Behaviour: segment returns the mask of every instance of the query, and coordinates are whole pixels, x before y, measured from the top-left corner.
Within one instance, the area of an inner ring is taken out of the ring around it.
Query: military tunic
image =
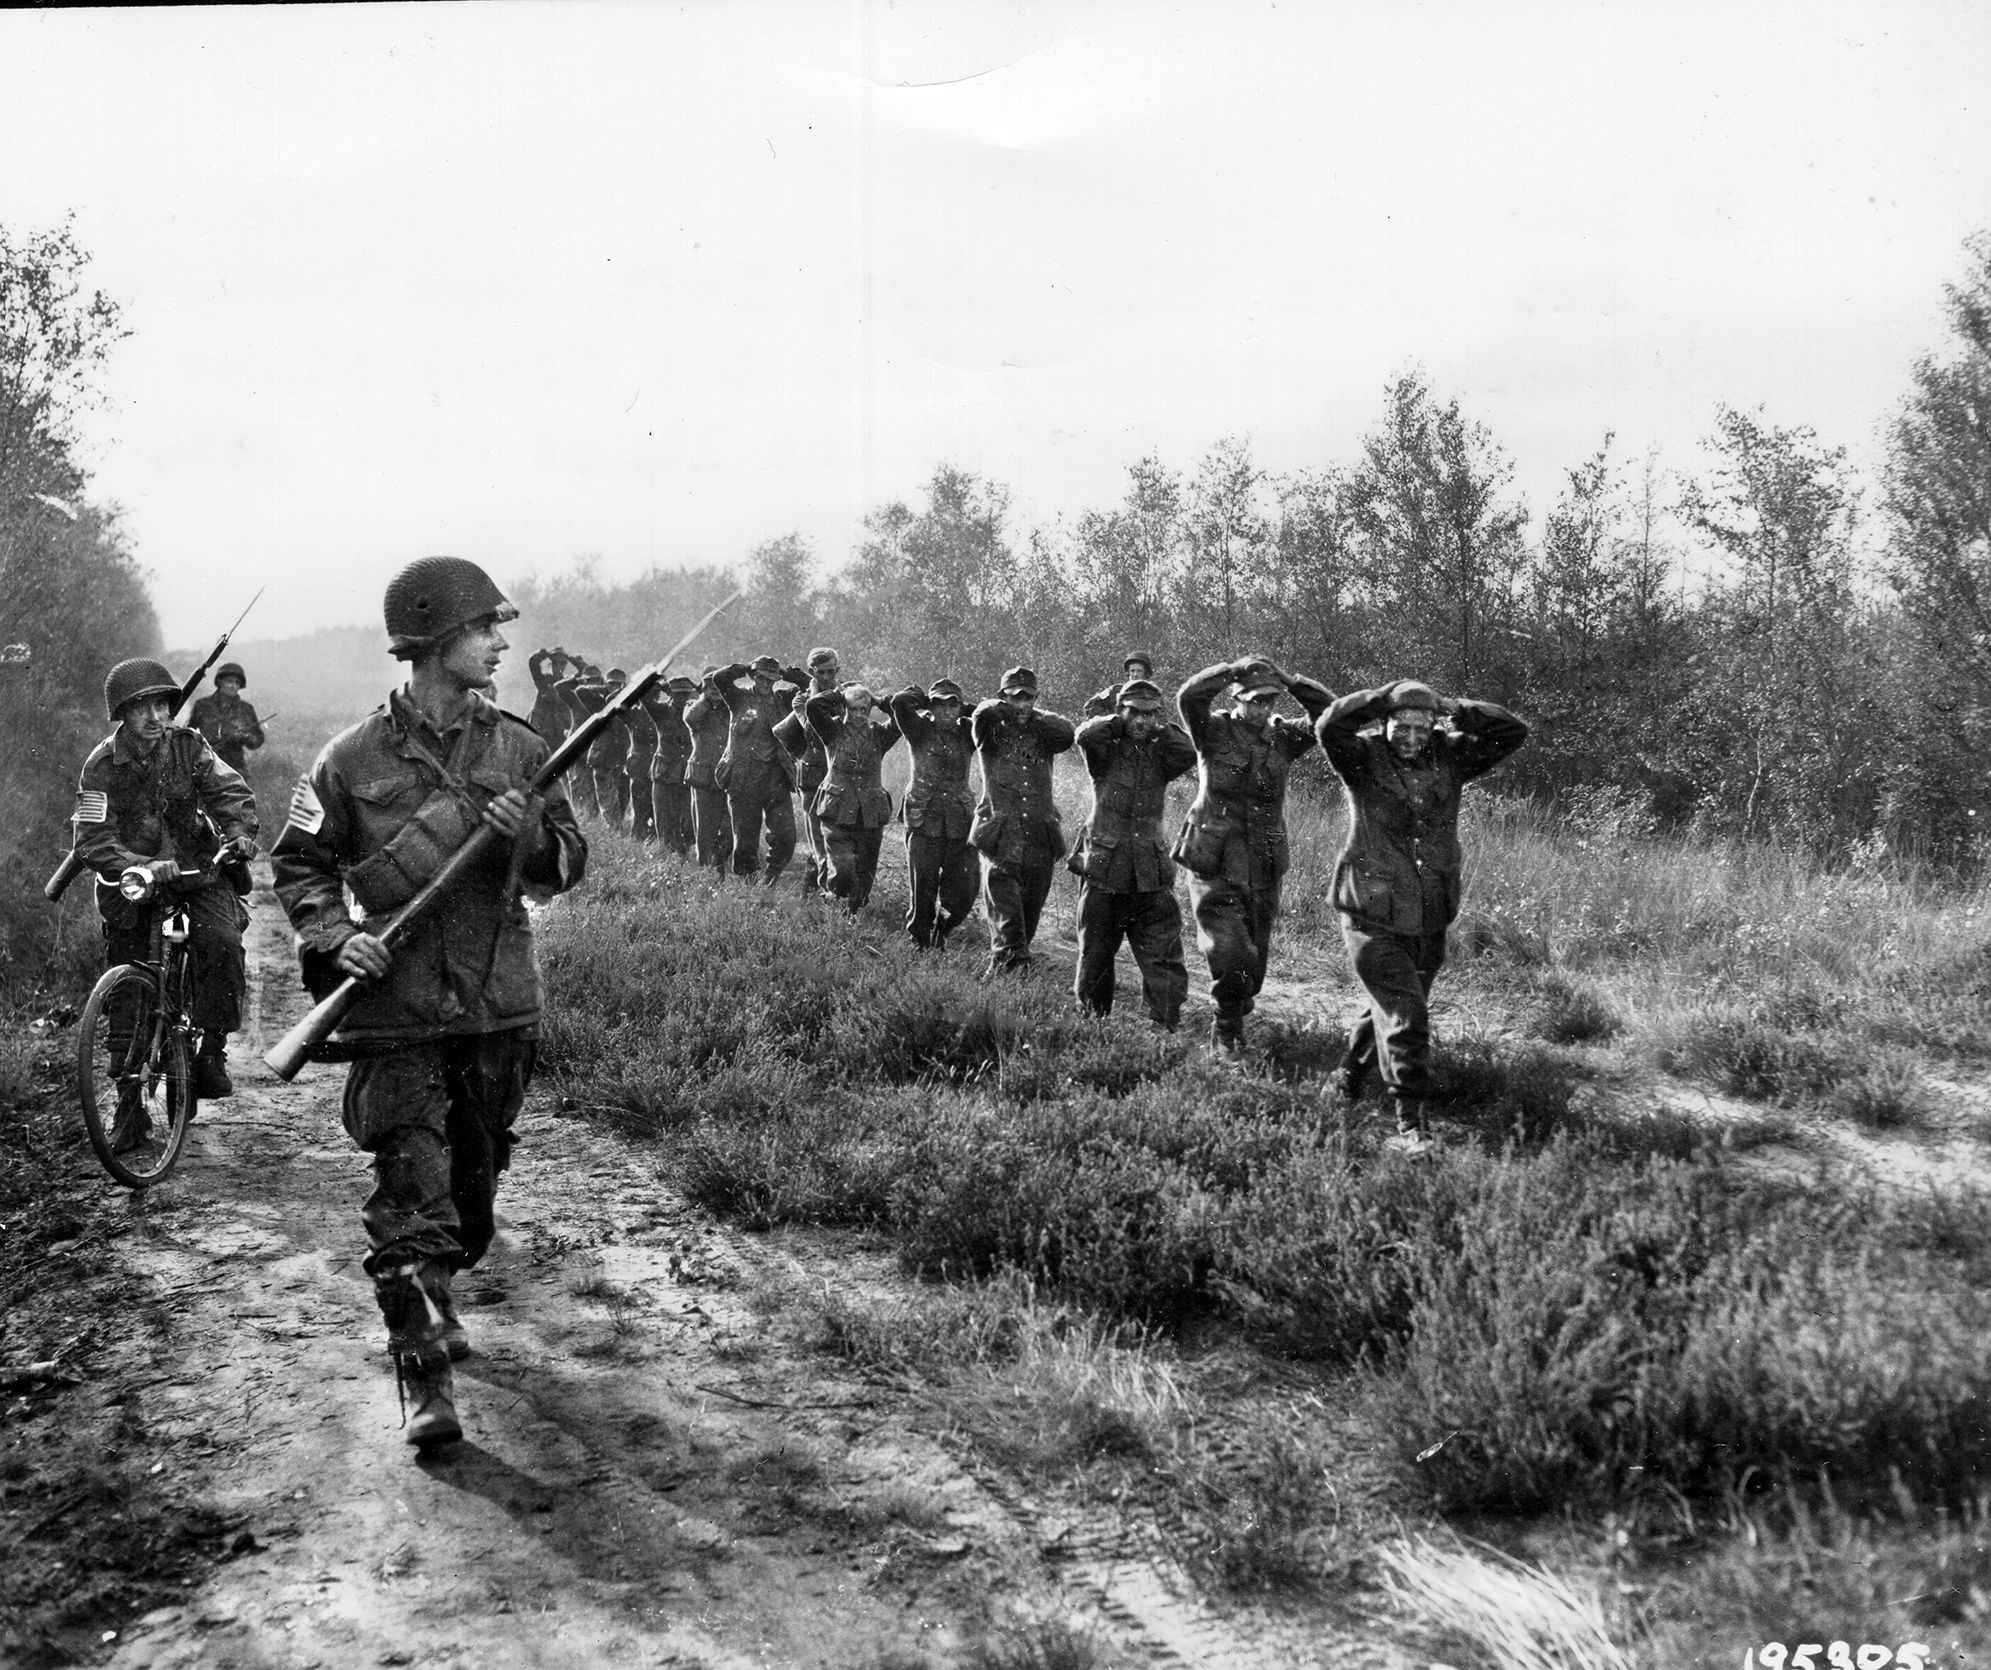
[[[626,714],[617,714],[601,730],[588,748],[587,764],[592,776],[598,814],[610,828],[620,830],[629,809],[630,776],[627,768],[631,741]],[[575,694],[585,713],[590,717],[603,711],[617,690],[606,682],[587,681],[577,686]]]
[[[968,839],[975,811],[968,771],[974,750],[972,718],[964,712],[945,725],[930,711],[926,694],[913,686],[892,696],[889,706],[912,755],[912,778],[903,803],[910,891],[907,932],[921,949],[938,947],[971,911],[980,882],[980,857]]]
[[[693,800],[698,865],[724,870],[729,866],[732,849],[732,826],[727,797],[717,775],[731,734],[731,712],[709,684],[688,704],[684,717],[693,743],[686,778]]]
[[[246,752],[262,748],[266,739],[254,706],[243,697],[216,691],[195,701],[189,715],[190,725],[201,733],[220,759],[239,774],[246,774]]]
[[[692,751],[692,738],[684,718],[690,695],[682,690],[659,697],[653,693],[644,703],[658,740],[649,768],[654,825],[659,838],[669,851],[682,856],[690,851],[694,836],[691,796],[686,779]]]

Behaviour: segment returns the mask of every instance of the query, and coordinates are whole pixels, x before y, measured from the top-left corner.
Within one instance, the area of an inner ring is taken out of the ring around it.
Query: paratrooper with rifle
[[[240,695],[246,684],[246,674],[239,663],[225,662],[214,673],[215,691],[193,703],[189,723],[200,732],[219,757],[239,774],[246,774],[246,752],[262,748],[267,739],[254,706]]]
[[[146,913],[123,896],[118,884],[126,869],[172,863],[190,869],[223,857],[230,860],[236,885],[205,887],[187,896],[192,985],[189,1019],[202,1033],[195,1063],[194,1091],[203,1100],[234,1094],[226,1062],[227,1036],[241,1027],[247,982],[243,943],[248,860],[255,852],[258,821],[254,798],[239,772],[222,760],[198,731],[171,723],[182,698],[182,685],[159,661],[136,657],[116,664],[105,681],[105,706],[117,729],[91,751],[81,770],[74,818],[76,859],[97,876],[97,904],[103,923],[108,966],[145,959],[149,949]],[[121,1101],[120,1123],[134,1112]]]
[[[297,788],[273,854],[278,895],[298,936],[308,985],[320,995],[346,977],[363,982],[333,1041],[350,1065],[343,1111],[348,1134],[374,1158],[374,1187],[361,1212],[371,1248],[364,1264],[387,1326],[400,1384],[413,1405],[406,1436],[419,1446],[460,1438],[450,1361],[470,1351],[451,1293],[452,1275],[479,1262],[492,1240],[495,1187],[512,1154],[513,1127],[534,1068],[543,995],[522,890],[548,897],[580,881],[588,850],[558,779],[527,793],[551,752],[541,735],[488,699],[516,611],[480,567],[462,558],[430,557],[409,564],[388,585],[383,606],[391,654],[412,664],[410,680],[379,709],[329,742]],[[420,894],[487,825],[492,843],[452,882],[446,903],[401,933],[385,919]]]

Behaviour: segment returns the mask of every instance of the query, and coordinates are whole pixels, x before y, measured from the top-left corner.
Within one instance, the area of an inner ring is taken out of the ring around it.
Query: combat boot
[[[1357,1061],[1354,1057],[1346,1055],[1330,1075],[1330,1088],[1339,1099],[1350,1104],[1359,1101],[1372,1070],[1371,1064]]]
[[[389,1348],[393,1358],[407,1441],[420,1448],[461,1439],[462,1431],[455,1407],[444,1311],[436,1294],[447,1295],[448,1273],[446,1266],[430,1264],[396,1266],[376,1274],[376,1295],[389,1328]]]
[[[1423,1154],[1431,1149],[1427,1104],[1420,1100],[1395,1097],[1396,1136],[1392,1139],[1391,1145],[1415,1154]]]
[[[203,1100],[214,1100],[232,1097],[235,1088],[226,1065],[226,1035],[218,1032],[206,1032],[194,1063],[193,1087],[196,1097]]]
[[[1243,1019],[1240,1015],[1219,1010],[1213,1023],[1212,1047],[1220,1057],[1235,1060],[1243,1055]]]
[[[471,1354],[471,1345],[467,1331],[458,1314],[448,1282],[448,1271],[444,1269],[444,1280],[440,1286],[432,1289],[432,1297],[441,1316],[440,1339],[451,1362],[463,1360]]]

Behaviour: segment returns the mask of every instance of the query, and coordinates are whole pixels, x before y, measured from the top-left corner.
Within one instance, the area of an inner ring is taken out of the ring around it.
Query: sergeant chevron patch
[[[102,823],[107,821],[107,792],[99,790],[79,790],[73,820],[77,823]]]
[[[321,829],[325,814],[308,775],[299,778],[288,809],[287,826],[295,826],[307,834],[314,835]]]

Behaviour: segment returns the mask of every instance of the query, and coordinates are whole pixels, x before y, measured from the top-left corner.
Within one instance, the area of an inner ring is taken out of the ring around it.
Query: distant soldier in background
[[[823,742],[814,727],[807,722],[806,704],[811,697],[836,690],[840,676],[840,657],[835,649],[826,646],[810,649],[805,663],[806,683],[794,698],[794,710],[799,720],[803,751],[797,765],[797,783],[802,799],[805,835],[810,849],[803,876],[803,891],[810,894],[827,885],[830,871],[825,832],[814,808],[815,798],[828,773],[829,765]]]
[[[171,724],[181,687],[162,663],[134,658],[114,665],[105,683],[105,709],[117,728],[91,751],[81,770],[74,821],[76,854],[98,879],[96,893],[109,965],[143,960],[150,954],[148,910],[124,899],[118,884],[124,870],[168,859],[190,869],[221,856],[244,862],[255,853],[258,823],[255,801],[240,773],[223,761],[199,732]],[[195,1094],[206,1100],[234,1093],[226,1065],[226,1037],[241,1026],[247,981],[242,939],[248,916],[235,889],[226,884],[201,888],[187,896],[192,984],[189,1018],[202,1035],[195,1063]],[[145,1134],[134,1122],[146,1119],[136,1086],[122,1086],[113,1143],[133,1144]],[[128,1024],[116,1033],[121,1042],[132,1035]],[[128,1017],[112,1016],[114,1030]]]
[[[241,694],[247,680],[241,665],[228,661],[215,669],[214,692],[195,701],[189,715],[191,727],[198,730],[218,756],[238,774],[246,774],[246,751],[263,748],[266,738],[255,708]]]
[[[890,707],[913,757],[912,779],[903,804],[910,892],[907,932],[920,949],[939,949],[972,909],[980,885],[980,857],[968,839],[974,816],[968,769],[974,750],[973,724],[964,710],[962,688],[952,679],[940,678],[924,693],[912,685],[891,698]]]
[[[1153,681],[1153,662],[1144,650],[1129,653],[1122,662],[1123,681],[1100,690],[1087,699],[1083,709],[1086,717],[1112,716],[1117,710],[1119,694],[1125,682],[1136,680]]]
[[[556,687],[567,659],[564,648],[541,649],[528,658],[527,666],[535,689],[535,698],[528,720],[550,746],[557,746],[572,729],[567,707]]]
[[[1216,1008],[1214,1042],[1221,1051],[1235,1054],[1242,1046],[1244,1020],[1252,1010],[1265,977],[1289,850],[1283,815],[1290,766],[1316,744],[1312,723],[1275,714],[1278,697],[1291,693],[1312,720],[1327,710],[1333,695],[1315,680],[1286,673],[1264,657],[1251,657],[1202,669],[1181,687],[1177,702],[1198,756],[1199,787],[1176,844],[1175,857],[1191,874],[1190,893],[1199,946],[1209,965]],[[1213,712],[1215,698],[1228,685],[1235,695],[1228,712]]]
[[[645,696],[644,704],[658,740],[649,771],[654,825],[658,838],[669,851],[682,857],[691,850],[694,834],[692,803],[687,777],[692,751],[692,736],[685,722],[685,712],[698,688],[694,680],[679,674]]]
[[[1335,870],[1333,897],[1353,971],[1368,997],[1337,1074],[1338,1089],[1352,1101],[1379,1064],[1402,1134],[1423,1136],[1430,1088],[1428,996],[1445,958],[1447,932],[1462,899],[1457,825],[1462,785],[1492,769],[1526,742],[1528,726],[1495,704],[1440,697],[1425,684],[1407,680],[1342,696],[1317,721],[1318,738],[1346,791],[1349,830]]]
[[[629,806],[629,780],[627,769],[630,740],[625,714],[618,714],[589,748],[586,762],[592,775],[595,799],[601,820],[610,828],[620,831]],[[614,667],[604,676],[589,676],[575,690],[585,714],[599,713],[627,680],[625,669]]]
[[[658,730],[650,714],[647,702],[639,702],[624,710],[623,720],[629,747],[624,766],[630,812],[630,833],[636,840],[649,841],[655,837],[651,780],[653,763],[658,743]]]
[[[1174,1031],[1188,990],[1180,908],[1174,888],[1175,867],[1163,826],[1167,786],[1196,765],[1196,749],[1187,733],[1165,719],[1163,691],[1146,678],[1134,678],[1117,687],[1115,714],[1090,718],[1078,728],[1076,740],[1093,782],[1094,805],[1071,861],[1080,878],[1079,947],[1075,994],[1080,1009],[1104,1016],[1112,1011],[1116,981],[1115,961],[1122,939],[1129,941],[1142,975],[1144,996],[1152,1020]]]
[[[566,712],[566,735],[585,720],[589,711],[579,696],[579,686],[592,678],[600,678],[599,670],[582,659],[569,656],[567,674],[555,682],[553,690]],[[570,772],[566,780],[570,802],[577,813],[596,814],[598,810],[591,773],[584,765]]]
[[[1060,714],[1037,711],[1038,681],[1034,670],[1018,666],[1004,673],[998,696],[978,704],[972,716],[972,732],[982,768],[983,789],[969,837],[984,859],[984,897],[991,929],[991,972],[1028,970],[1036,930],[1065,844],[1052,790],[1052,758],[1074,745],[1074,726]]]
[[[557,780],[539,796],[527,793],[531,777],[550,753],[545,739],[487,699],[506,644],[501,627],[517,613],[476,563],[432,556],[408,565],[389,583],[383,604],[392,655],[412,663],[410,680],[377,711],[329,741],[298,787],[273,854],[277,892],[298,936],[308,984],[319,994],[348,975],[367,984],[335,1036],[351,1063],[343,1102],[346,1131],[373,1159],[374,1187],[360,1211],[370,1248],[364,1264],[387,1328],[399,1384],[413,1405],[405,1436],[419,1447],[460,1438],[450,1361],[471,1351],[452,1296],[452,1275],[479,1262],[495,1235],[494,1198],[534,1068],[543,995],[522,887],[549,896],[579,882],[588,851]],[[447,908],[428,915],[391,949],[372,929],[414,895],[481,824],[503,839],[454,883]],[[356,922],[348,897],[367,913]]]
[[[806,696],[806,721],[826,754],[828,770],[815,798],[814,810],[823,830],[829,873],[823,887],[854,913],[866,905],[873,887],[883,836],[892,814],[890,798],[882,783],[882,758],[901,738],[900,728],[890,716],[877,713],[873,693],[861,684],[849,683],[838,689]]]
[[[707,666],[700,673],[700,693],[685,707],[685,721],[692,738],[693,751],[686,772],[693,800],[697,864],[724,872],[731,862],[732,830],[727,796],[717,777],[731,735],[731,713],[715,686],[717,667]]]
[[[717,774],[725,790],[733,833],[732,869],[740,877],[762,872],[765,885],[774,886],[793,855],[796,843],[793,800],[795,761],[787,746],[774,735],[774,724],[791,711],[791,699],[798,686],[784,678],[783,669],[773,656],[761,656],[750,664],[734,663],[718,669],[706,685],[730,711],[731,733]],[[763,828],[767,839],[764,859],[760,849]]]

